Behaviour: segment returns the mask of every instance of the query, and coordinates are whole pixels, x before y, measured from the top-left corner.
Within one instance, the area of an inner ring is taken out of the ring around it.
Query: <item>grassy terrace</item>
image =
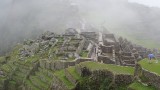
[[[64,70],[60,70],[62,71],[56,71],[54,75],[58,77],[58,79],[60,79],[68,88],[69,89],[75,88],[74,87],[74,86],[65,76]]]
[[[92,70],[95,70],[106,69],[113,72],[113,73],[118,74],[128,74],[133,75],[134,73],[134,68],[132,67],[116,66],[117,65],[108,64],[104,64],[93,62],[84,62],[80,64],[83,66],[85,66]]]
[[[66,69],[71,73],[69,74],[73,74],[72,75],[76,80],[80,79],[80,75],[76,72],[75,67],[70,67]]]
[[[66,85],[68,89],[73,89],[75,86],[67,79],[65,75],[64,70],[59,70],[61,71],[57,71],[53,74],[56,76]],[[75,67],[71,67],[66,69],[71,73],[74,78],[78,80],[79,78],[80,80],[80,74],[79,76],[75,69]]]
[[[0,57],[0,64],[4,62],[5,62],[5,57]]]
[[[133,83],[128,87],[134,90],[157,90],[157,89],[151,86],[146,86],[138,82],[135,82]]]
[[[160,62],[156,63],[155,59],[154,61],[153,59],[151,63],[149,63],[148,59],[143,59],[145,60],[141,60],[139,63],[143,68],[152,72],[154,72],[160,75],[160,69],[159,71],[160,66]]]

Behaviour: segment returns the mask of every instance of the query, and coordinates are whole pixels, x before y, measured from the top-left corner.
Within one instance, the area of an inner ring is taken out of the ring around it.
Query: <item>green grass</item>
[[[88,51],[83,50],[80,54],[81,57],[87,57],[88,55]]]
[[[0,85],[3,85],[5,80],[8,78],[4,77],[0,77]]]
[[[40,56],[36,55],[34,56],[29,57],[25,60],[26,62],[24,63],[30,63],[28,64],[35,62],[39,60]]]
[[[6,65],[2,65],[1,69],[5,72],[9,73],[12,69],[11,68],[9,65],[5,64]]]
[[[40,89],[33,85],[31,81],[30,80],[26,80],[25,85],[26,83],[27,87],[29,87],[33,90],[40,90]]]
[[[53,74],[59,78],[57,79],[59,79],[66,85],[68,89],[73,89],[75,87],[65,76],[64,70],[59,70],[61,71],[57,71]]]
[[[71,67],[67,68],[67,69],[73,77],[77,80],[81,78],[79,74],[76,72],[75,67]]]
[[[14,60],[19,58],[17,57],[19,53],[19,49],[22,48],[22,45],[16,45],[13,49],[11,53],[10,52],[11,60]]]
[[[5,57],[0,57],[0,64],[4,62],[5,62]]]
[[[111,64],[103,64],[95,62],[84,62],[79,64],[83,65],[81,66],[85,66],[92,70],[96,70],[105,69],[111,71],[116,74],[128,74],[133,75],[134,73],[134,68],[133,67],[129,67],[119,66]]]
[[[42,82],[38,76],[30,76],[30,79],[32,83],[36,86],[40,88],[46,89],[49,88],[46,82],[45,84],[43,81]]]
[[[139,63],[143,68],[152,72],[154,72],[160,75],[160,69],[159,71],[160,67],[160,62],[156,63],[155,62],[157,61],[153,60],[152,60],[150,64],[148,60],[149,59],[143,59],[145,60],[141,60]]]
[[[67,61],[71,61],[75,60],[75,57],[71,57],[70,59],[69,57]]]
[[[129,84],[129,88],[133,89],[134,90],[158,90],[152,86],[146,86],[138,82],[136,82],[132,83],[130,86]]]

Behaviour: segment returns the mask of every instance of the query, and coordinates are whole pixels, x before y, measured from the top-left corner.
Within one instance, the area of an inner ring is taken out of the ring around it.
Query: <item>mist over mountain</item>
[[[70,1],[66,0],[28,0],[1,0],[0,3],[0,53],[3,53],[11,49],[9,48],[14,45],[18,42],[25,40],[23,39],[31,38],[29,39],[34,38],[45,31],[52,31],[60,33],[66,28],[69,27],[75,27],[78,25],[77,21],[79,21],[78,13],[77,9],[78,10],[74,5],[71,5]]]
[[[160,31],[159,27],[160,20],[159,15],[160,17],[160,9],[155,7],[148,7],[144,5],[129,2],[128,0],[44,0],[34,0],[30,1],[24,0],[1,0],[0,3],[0,53],[3,54],[9,50],[13,46],[18,42],[25,40],[23,39],[33,38],[45,31],[54,31],[60,33],[62,33],[67,27],[81,28],[82,25],[79,23],[88,24],[94,27],[99,29],[99,27],[104,26],[110,31],[119,35],[126,37],[130,40],[134,41],[135,43],[143,45],[153,49],[153,47],[158,48],[160,44],[159,41],[160,37],[159,35]]]
[[[155,48],[159,47],[160,43],[158,42],[160,38],[159,34],[160,32],[160,25],[159,27],[160,20],[159,15],[160,17],[160,9],[156,7],[149,7],[141,4],[129,2],[128,0],[85,0],[74,0],[80,8],[81,14],[86,21],[91,23],[95,26],[99,27],[100,26],[105,26],[108,30],[117,34],[117,35],[121,35],[128,38],[136,43],[146,46],[150,48],[156,47]]]

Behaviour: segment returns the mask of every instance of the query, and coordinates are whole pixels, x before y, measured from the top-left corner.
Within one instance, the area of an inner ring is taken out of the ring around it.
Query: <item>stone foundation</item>
[[[108,57],[106,56],[98,56],[98,62],[102,62],[106,64],[115,64],[115,62]]]

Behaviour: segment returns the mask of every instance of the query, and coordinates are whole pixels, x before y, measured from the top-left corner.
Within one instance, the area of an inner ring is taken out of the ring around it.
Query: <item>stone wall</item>
[[[33,68],[26,74],[26,78],[29,78],[29,76],[34,74],[36,70],[37,72],[38,68],[39,66],[40,68],[40,63],[39,62],[35,62],[34,64],[33,62]]]
[[[54,64],[54,70],[58,70],[66,68],[64,65],[65,62],[61,61],[55,61]]]
[[[104,56],[98,56],[98,62],[102,62],[106,64],[114,64],[116,63],[109,58],[110,57]]]
[[[135,60],[123,60],[124,64],[135,64]]]
[[[113,46],[101,46],[102,53],[112,53],[113,49]]]
[[[123,52],[122,55],[127,56],[132,56],[132,53],[128,52]]]
[[[119,74],[117,75],[115,75],[115,84],[118,85],[123,85],[121,84],[127,85],[133,82],[134,76],[133,75]]]
[[[77,50],[76,51],[77,54],[80,54],[81,50],[82,51],[85,44],[86,39],[84,37],[80,44]]]
[[[41,68],[45,68],[46,64],[46,61],[48,60],[44,59],[42,60],[40,60],[40,66]]]
[[[158,75],[155,73],[150,72],[144,69],[142,69],[142,73],[144,76],[145,77],[149,80],[148,84],[150,84],[154,86],[159,90],[160,90],[160,75]]]
[[[93,81],[97,81],[97,83],[101,83],[99,82],[98,82],[100,78],[104,77],[103,78],[103,79],[108,78],[110,81],[111,79],[109,87],[112,86],[114,87],[124,85],[128,85],[133,82],[134,78],[134,77],[133,75],[121,74],[116,74],[106,69],[100,70],[91,70],[85,66],[81,65],[76,65],[76,70],[78,73],[79,74],[83,77],[88,77],[88,75],[90,79],[91,77]]]
[[[137,78],[141,78],[141,77],[146,79],[141,81],[144,83],[146,83],[146,84],[155,86],[158,90],[160,90],[160,75],[157,74],[144,69],[144,68],[141,67],[140,64],[136,64],[135,68],[135,72],[134,75],[137,80]]]
[[[83,58],[85,59],[81,58],[79,59],[77,59],[73,61],[60,61],[62,60],[56,61],[44,60],[40,60],[40,67],[43,68],[49,69],[52,70],[57,70],[64,69],[70,66],[75,66],[75,65],[80,63],[83,62],[90,61],[94,61],[90,58]]]
[[[134,60],[135,58],[136,57],[128,56],[122,56],[122,59],[125,60]]]
[[[0,84],[1,82],[0,89],[1,90],[7,90],[8,88],[9,80],[7,79],[3,79],[5,80],[1,80]]]
[[[75,68],[76,72],[81,76],[82,76],[82,67],[79,63],[79,65],[76,65]]]
[[[74,61],[76,62],[74,63],[78,64],[82,62],[91,61],[93,61],[93,59],[89,58],[81,58]]]
[[[87,57],[91,58],[92,54],[94,53],[95,45],[93,45],[89,52]]]

